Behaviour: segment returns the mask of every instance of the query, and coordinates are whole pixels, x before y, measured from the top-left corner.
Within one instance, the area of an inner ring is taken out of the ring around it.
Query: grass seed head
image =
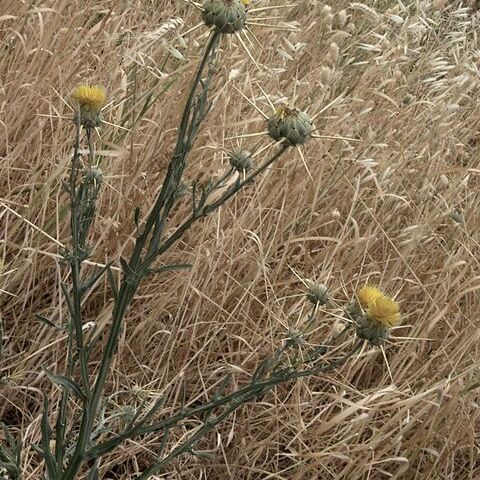
[[[293,146],[305,143],[313,131],[313,125],[309,117],[306,113],[294,108],[290,108],[285,105],[281,105],[276,111],[267,121],[267,126],[270,137],[276,141],[283,139],[291,146]]]
[[[203,7],[203,19],[208,28],[213,26],[222,33],[231,34],[241,31],[245,27],[247,18],[247,5],[249,4],[249,0],[205,0]]]

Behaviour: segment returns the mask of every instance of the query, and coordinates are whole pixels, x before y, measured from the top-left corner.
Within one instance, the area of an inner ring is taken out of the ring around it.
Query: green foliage
[[[145,220],[141,221],[139,208],[135,208],[134,219],[137,234],[134,248],[129,258],[119,257],[122,276],[119,286],[111,272],[111,261],[87,277],[83,273],[84,263],[90,255],[89,237],[102,185],[102,173],[98,167],[93,144],[94,125],[75,116],[75,139],[70,176],[64,187],[70,198],[70,222],[71,246],[62,255],[69,271],[70,283],[61,285],[70,316],[65,323],[68,334],[66,372],[59,374],[44,368],[46,376],[62,389],[61,398],[53,428],[49,402],[45,395],[41,427],[41,444],[33,447],[44,458],[47,478],[51,480],[74,480],[89,465],[88,480],[98,479],[101,458],[115,450],[127,440],[157,433],[161,439],[161,448],[157,459],[137,478],[146,479],[158,472],[181,454],[189,452],[201,458],[210,458],[209,452],[194,449],[199,441],[234,411],[283,383],[333,370],[350,358],[362,346],[360,340],[346,354],[332,358],[326,356],[336,341],[335,337],[321,347],[305,350],[305,341],[317,316],[317,306],[327,303],[326,289],[310,292],[311,312],[307,322],[289,336],[271,357],[260,363],[247,385],[233,390],[231,374],[225,376],[212,399],[200,405],[182,408],[163,419],[158,419],[165,397],[156,398],[150,405],[146,400],[136,407],[112,407],[108,398],[104,399],[104,391],[123,326],[125,315],[140,284],[151,275],[190,269],[190,264],[154,266],[155,262],[178,241],[193,224],[215,211],[261,174],[293,146],[305,142],[314,128],[305,113],[291,110],[276,119],[275,130],[276,149],[270,158],[253,168],[250,151],[237,156],[225,174],[201,187],[192,184],[191,214],[185,221],[167,234],[172,209],[183,191],[183,175],[198,132],[211,106],[209,96],[212,80],[216,71],[215,63],[222,34],[244,24],[244,19],[229,18],[239,9],[245,13],[246,9],[239,0],[224,4],[220,2],[207,2],[209,10],[205,16],[216,27],[211,33],[193,80],[180,123],[177,141],[160,191]],[[95,379],[91,371],[90,353],[97,339],[87,337],[85,333],[83,302],[86,292],[93,288],[106,275],[113,298],[113,312]],[[20,447],[7,433],[9,448],[0,450],[3,466],[12,477],[19,474]],[[170,432],[193,421],[197,426],[189,437],[164,455]],[[139,118],[150,108],[155,99],[150,92],[145,98]],[[225,16],[226,28],[217,26],[225,9],[231,3],[233,9]],[[60,328],[38,313],[36,319],[54,328]],[[88,148],[85,163],[82,157],[81,146],[85,142]],[[235,174],[236,180],[225,187]]]

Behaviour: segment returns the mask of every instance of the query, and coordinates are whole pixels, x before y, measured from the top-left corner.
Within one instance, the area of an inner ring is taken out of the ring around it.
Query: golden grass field
[[[283,7],[252,12],[248,36],[224,38],[212,95],[213,105],[189,159],[186,182],[222,174],[228,161],[224,152],[240,146],[256,151],[273,142],[263,133],[272,104],[287,101],[315,116],[318,137],[288,154],[216,213],[196,224],[161,261],[193,264],[192,270],[155,276],[142,285],[128,314],[106,393],[122,408],[134,399],[166,395],[165,411],[178,408],[183,398],[196,403],[209,398],[220,378],[230,370],[237,386],[245,382],[257,364],[274,350],[306,314],[304,279],[325,282],[331,299],[319,318],[319,333],[311,340],[320,344],[326,332],[344,321],[343,307],[366,282],[378,285],[400,302],[403,320],[382,349],[365,346],[358,355],[333,374],[292,382],[241,408],[201,442],[200,448],[214,455],[208,459],[185,454],[155,478],[188,480],[263,479],[293,480],[480,479],[480,261],[479,14],[475,2],[415,0],[371,0],[365,4],[346,1],[258,0],[251,8]],[[28,0],[0,0],[0,260],[0,310],[3,340],[0,367],[0,418],[25,443],[22,465],[25,480],[43,479],[43,463],[29,444],[39,441],[43,391],[49,396],[53,413],[60,391],[42,374],[42,366],[61,373],[65,360],[65,333],[33,320],[37,312],[62,325],[67,313],[59,282],[68,282],[68,269],[60,262],[62,246],[69,244],[68,199],[60,185],[68,176],[74,133],[69,97],[73,87],[83,81],[105,84],[109,101],[95,143],[105,181],[91,242],[93,263],[114,262],[131,251],[135,234],[132,211],[139,205],[144,216],[162,184],[189,84],[209,31],[202,25],[198,8],[181,0]],[[102,460],[101,479],[131,479],[150,463],[159,440],[153,435],[124,443],[120,450]],[[110,321],[112,301],[107,282],[101,282],[84,297],[84,320],[105,331]],[[170,222],[173,229],[189,212],[189,202],[181,199]],[[171,434],[170,447],[189,433],[182,427]]]

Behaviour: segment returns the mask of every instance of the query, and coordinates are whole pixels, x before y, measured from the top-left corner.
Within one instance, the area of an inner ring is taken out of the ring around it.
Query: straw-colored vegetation
[[[128,313],[106,392],[118,409],[165,394],[165,412],[210,399],[220,379],[230,370],[235,386],[242,385],[260,361],[271,353],[306,316],[305,278],[326,283],[330,299],[318,321],[318,331],[309,341],[318,343],[345,322],[344,308],[360,286],[378,285],[399,303],[403,319],[382,348],[367,346],[336,372],[285,384],[234,413],[195,447],[210,456],[183,455],[155,478],[208,480],[241,479],[479,479],[480,289],[479,46],[480,15],[475,2],[431,0],[373,0],[369,2],[258,0],[251,7],[283,6],[258,12],[247,36],[225,38],[212,91],[213,105],[190,156],[186,182],[201,182],[222,174],[229,162],[224,152],[240,146],[256,152],[269,142],[264,116],[283,102],[305,110],[315,119],[316,138],[284,155],[273,167],[213,215],[197,223],[162,260],[166,263],[193,263],[192,270],[157,275],[143,283]],[[60,373],[65,365],[65,334],[33,319],[36,312],[61,325],[67,313],[59,283],[70,281],[60,253],[69,240],[68,199],[60,184],[68,177],[74,134],[70,97],[73,87],[85,81],[105,85],[108,95],[103,124],[94,140],[105,180],[93,233],[91,264],[112,261],[115,273],[120,274],[118,259],[131,251],[136,231],[132,213],[138,205],[145,216],[160,187],[174,143],[178,121],[192,74],[209,33],[205,26],[189,31],[201,21],[198,9],[181,0],[45,1],[1,0],[0,9],[0,315],[3,336],[0,369],[0,410],[2,422],[24,442],[22,465],[24,479],[42,479],[44,465],[30,443],[39,443],[43,391],[48,395],[52,412],[60,399],[60,389],[46,378],[41,367]],[[129,479],[149,465],[160,442],[157,434],[127,442],[101,462],[101,479]],[[112,299],[107,281],[84,297],[85,327],[106,331],[111,318]],[[175,226],[190,214],[190,202],[180,199],[171,222]],[[171,448],[190,433],[187,428],[173,431],[168,441]],[[93,355],[92,369],[101,356]]]

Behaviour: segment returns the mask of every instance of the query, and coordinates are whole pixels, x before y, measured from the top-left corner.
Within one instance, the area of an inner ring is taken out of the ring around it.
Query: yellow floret
[[[106,92],[104,87],[100,85],[91,85],[83,84],[76,87],[73,91],[71,96],[73,100],[77,102],[82,107],[98,113],[103,107],[106,103]]]
[[[360,289],[357,293],[357,297],[362,308],[367,309],[374,301],[380,297],[384,296],[384,293],[374,286],[366,285]]]
[[[367,319],[375,322],[387,328],[390,328],[398,324],[401,318],[398,304],[391,298],[381,293],[381,296],[379,296],[370,302],[366,311]]]
[[[282,104],[276,108],[274,116],[278,121],[283,120],[289,115],[290,111],[289,107],[285,104]]]

